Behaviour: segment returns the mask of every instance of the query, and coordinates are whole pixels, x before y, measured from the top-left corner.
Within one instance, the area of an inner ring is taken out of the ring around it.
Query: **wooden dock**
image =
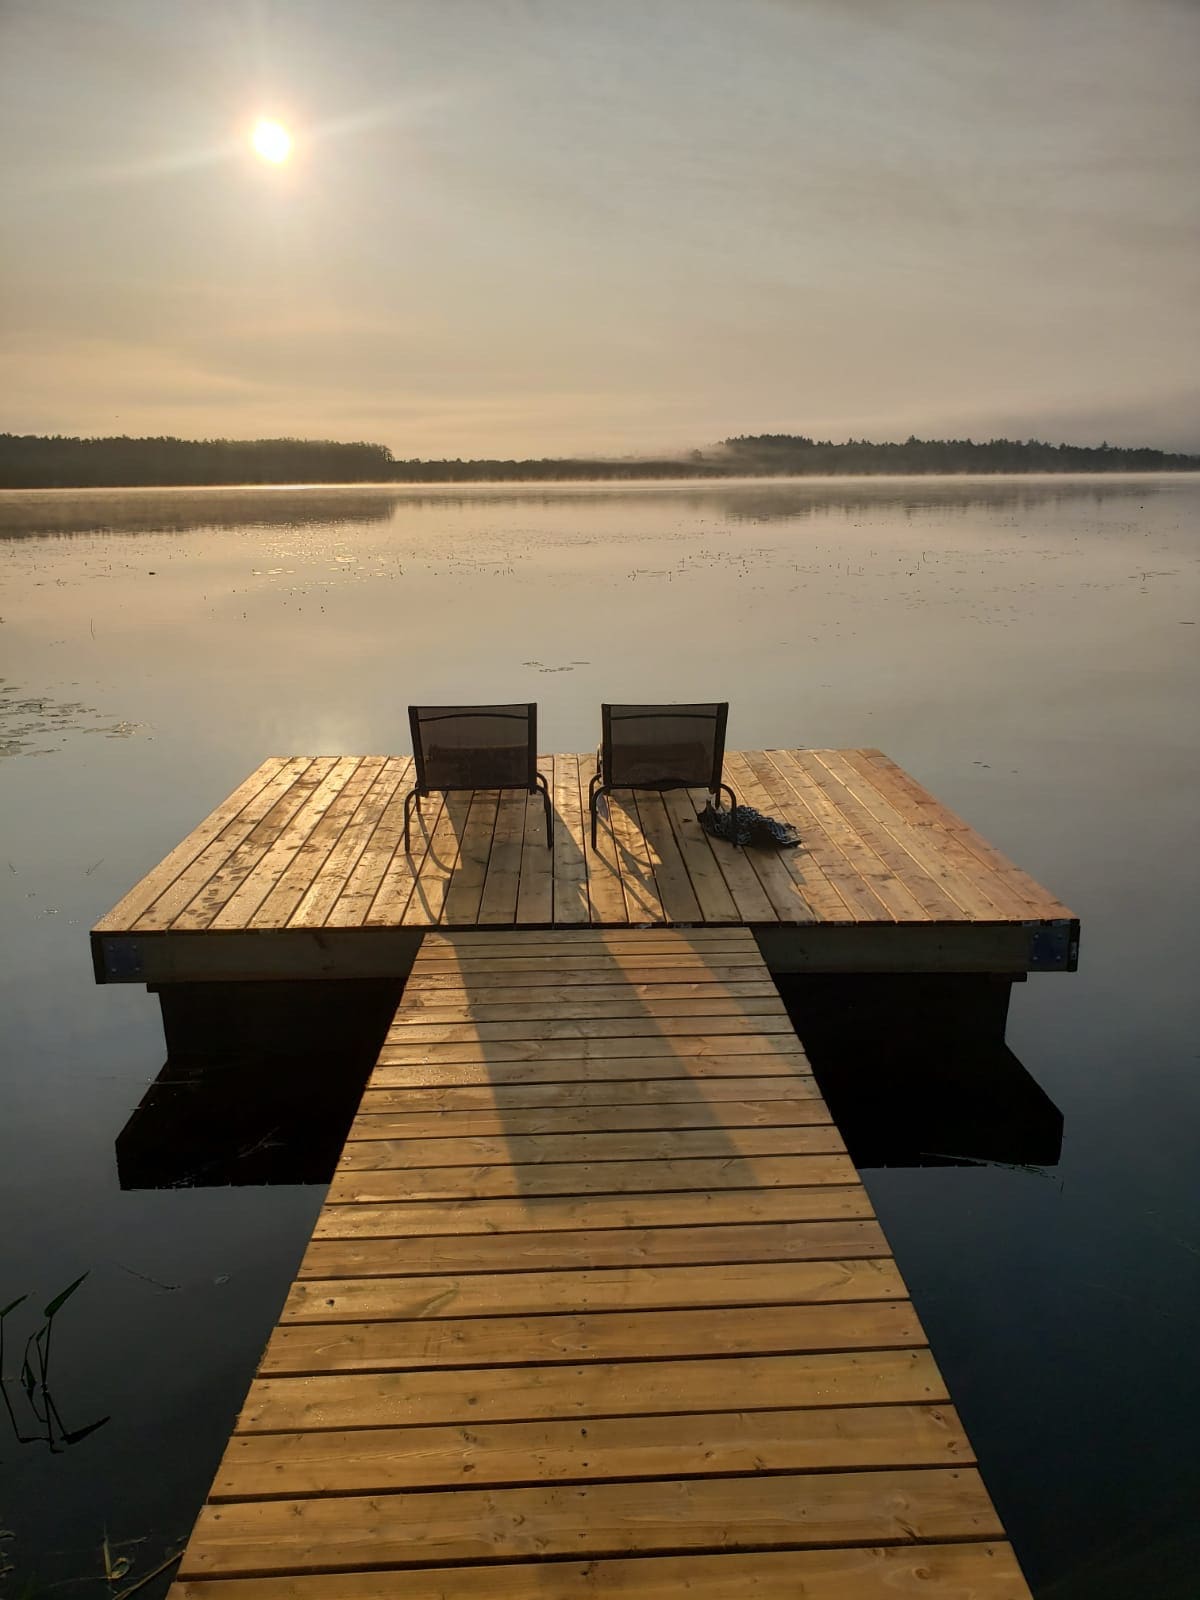
[[[804,841],[798,851],[740,851],[705,834],[696,820],[702,794],[622,792],[602,811],[598,849],[587,841],[587,789],[595,758],[558,754],[541,760],[555,802],[554,848],[546,849],[541,800],[518,792],[462,792],[428,801],[409,856],[402,845],[403,800],[411,784],[411,757],[292,757],[267,760],[99,923],[91,936],[97,980],[173,984],[201,981],[403,975],[428,928],[751,927],[773,971],[1024,973],[1075,967],[1079,926],[1071,912],[880,752],[860,749],[743,752],[727,755],[725,773],[744,802],[796,825]]]
[[[894,1260],[750,931],[736,928],[506,928],[426,933],[306,1254],[183,1559],[173,1600],[536,1600],[594,1597],[795,1600],[1030,1600]],[[312,764],[256,777],[223,814],[221,863],[193,843],[121,915],[168,929],[195,904],[191,929],[220,921],[283,927],[322,884],[306,915],[424,915],[480,921],[482,909],[544,921],[606,905],[615,922],[705,902],[721,917],[752,901],[757,920],[821,900],[845,919],[860,909],[843,852],[841,876],[771,857],[792,887],[746,855],[733,880],[692,848],[684,814],[659,801],[614,823],[622,847],[604,878],[539,875],[527,885],[519,816],[487,799],[432,816],[437,866],[422,896],[399,872],[391,828],[370,847],[391,802],[382,793],[327,877],[323,870],[386,764],[344,771]],[[897,913],[931,916],[945,906],[918,883],[915,853],[904,873],[861,870],[854,880]],[[344,810],[297,865],[304,842],[275,805],[307,773],[306,801],[326,815],[353,779]],[[1020,898],[1032,891],[975,856],[969,879]],[[826,869],[840,829],[812,797]],[[898,807],[874,835],[881,849],[898,851]],[[664,864],[707,860],[685,883]],[[876,799],[902,790],[885,765]],[[229,865],[268,815],[271,830]]]

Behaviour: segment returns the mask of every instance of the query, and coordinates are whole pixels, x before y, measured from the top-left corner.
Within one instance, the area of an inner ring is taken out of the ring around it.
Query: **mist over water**
[[[1008,1044],[1065,1118],[1057,1165],[878,1166],[864,1176],[1038,1600],[1193,1599],[1200,1555],[1196,1536],[1200,1223],[1195,944],[1200,616],[1200,479],[1172,478],[824,481],[490,489],[296,489],[0,493],[0,921],[6,958],[0,970],[0,1307],[27,1291],[36,1309],[86,1271],[55,1327],[55,1398],[70,1428],[110,1420],[61,1454],[18,1441],[0,1412],[0,1563],[41,1584],[102,1574],[101,1538],[132,1539],[142,1573],[186,1537],[322,1200],[320,1185],[121,1191],[113,1143],[163,1062],[158,1006],[139,986],[93,986],[86,930],[267,754],[390,754],[406,749],[408,702],[537,699],[543,749],[594,749],[601,699],[730,699],[730,747],[879,746],[1068,903],[1084,920],[1080,972],[1034,977],[1014,990]],[[6,1375],[37,1317],[24,1306],[10,1317]]]

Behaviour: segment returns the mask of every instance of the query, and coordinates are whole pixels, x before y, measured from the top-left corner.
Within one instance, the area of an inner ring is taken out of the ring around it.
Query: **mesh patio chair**
[[[596,848],[599,798],[621,788],[664,790],[679,788],[704,788],[720,802],[722,792],[728,794],[731,808],[736,808],[735,795],[722,776],[728,703],[665,705],[602,705],[602,737],[596,771],[589,788],[592,846]]]
[[[548,848],[552,843],[552,809],[547,781],[537,770],[537,711],[536,704],[460,706],[409,706],[409,715],[417,782],[405,800],[404,833],[406,854],[410,849],[411,808],[434,791],[489,789],[521,789],[543,796]]]

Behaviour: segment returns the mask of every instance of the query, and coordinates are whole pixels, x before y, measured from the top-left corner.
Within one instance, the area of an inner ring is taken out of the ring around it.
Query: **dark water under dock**
[[[3,927],[0,1306],[28,1290],[38,1308],[85,1270],[90,1275],[56,1320],[53,1391],[68,1428],[111,1420],[61,1454],[0,1434],[3,1559],[44,1583],[103,1573],[103,1533],[145,1572],[185,1538],[320,1207],[321,1186],[121,1188],[114,1142],[163,1063],[159,1016],[140,988],[93,988],[87,927],[269,751],[400,749],[406,700],[491,695],[540,701],[545,748],[587,749],[600,698],[729,696],[732,746],[881,746],[1083,917],[1086,943],[1077,975],[1033,977],[1014,994],[1007,1045],[1032,1076],[1006,1145],[986,1096],[984,1129],[946,1103],[979,1058],[942,1040],[933,1084],[913,1088],[943,1114],[927,1149],[912,1116],[856,1136],[827,1087],[856,1159],[882,1162],[864,1176],[1036,1594],[1049,1600],[1194,1594],[1200,1285],[1194,965],[1198,488],[1193,479],[898,483],[485,493],[291,492],[0,497],[3,665],[0,689]],[[249,1133],[227,1164],[148,1174],[155,1181],[231,1175],[279,1135],[279,1123]],[[10,1353],[38,1323],[23,1306],[9,1318]],[[1065,1117],[1061,1160],[1052,1122],[1036,1086]],[[855,1065],[842,1061],[840,1095],[854,1098]]]

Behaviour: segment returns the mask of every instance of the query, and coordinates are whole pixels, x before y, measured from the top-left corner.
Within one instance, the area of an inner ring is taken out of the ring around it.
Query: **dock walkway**
[[[712,1600],[895,1600],[906,1595],[974,1600],[1030,1600],[896,1265],[750,931],[740,928],[519,930],[426,933],[297,1278],[267,1348],[180,1569],[173,1600],[562,1600],[585,1596]]]

